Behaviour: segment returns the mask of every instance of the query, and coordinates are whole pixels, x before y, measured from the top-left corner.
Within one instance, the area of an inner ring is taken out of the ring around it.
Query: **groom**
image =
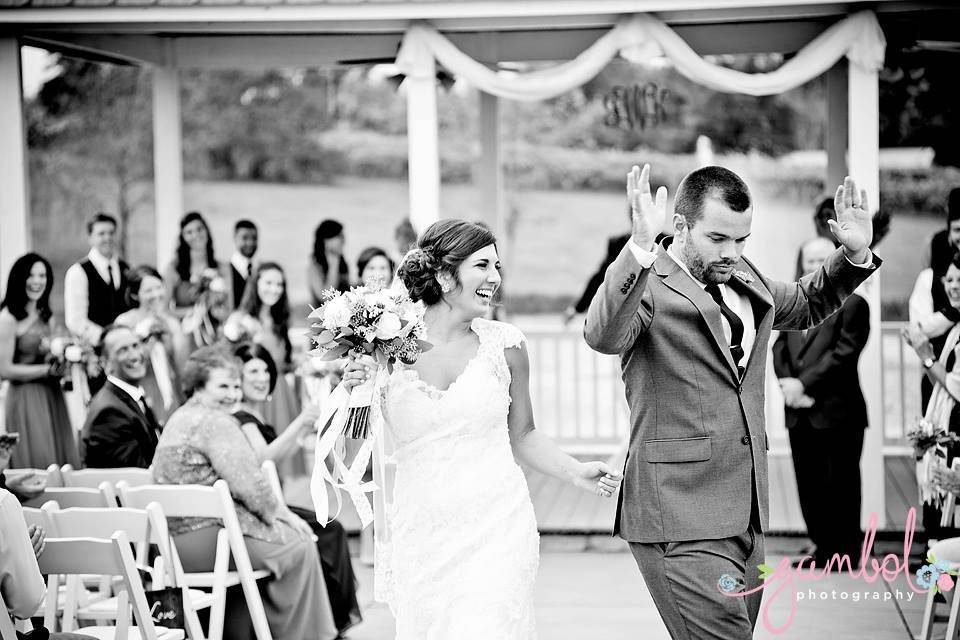
[[[719,589],[736,581],[749,591],[760,584],[757,566],[763,562],[763,531],[768,525],[768,487],[764,417],[764,369],[771,330],[800,330],[813,327],[831,315],[881,263],[868,249],[873,234],[865,197],[848,177],[836,193],[837,219],[829,223],[841,246],[817,271],[792,284],[768,280],[742,255],[754,213],[749,189],[735,173],[717,166],[705,167],[691,173],[679,184],[672,219],[673,238],[653,244],[666,216],[666,187],[651,198],[648,165],[629,172],[627,191],[633,218],[631,239],[606,271],[604,282],[587,310],[585,339],[596,352],[620,355],[632,428],[614,531],[627,541],[658,609],[673,639],[751,639],[763,591],[744,597],[731,597]]]

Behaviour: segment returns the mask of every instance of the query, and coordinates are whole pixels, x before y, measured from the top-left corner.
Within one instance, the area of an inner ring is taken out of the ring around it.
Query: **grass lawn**
[[[344,223],[351,269],[355,269],[355,258],[365,246],[376,245],[393,250],[392,227],[408,213],[407,184],[403,181],[350,178],[331,186],[291,185],[233,182],[188,182],[185,186],[185,209],[202,211],[211,223],[218,256],[227,260],[232,250],[232,226],[239,217],[251,218],[261,226],[259,259],[277,260],[287,268],[291,301],[302,308],[307,299],[305,274],[315,226],[324,218],[335,218]],[[603,256],[607,237],[625,232],[629,228],[622,193],[578,191],[520,191],[509,195],[518,215],[515,241],[504,259],[506,285],[510,294],[576,297]],[[810,203],[793,202],[757,193],[753,229],[746,253],[767,275],[781,279],[792,279],[797,246],[813,234]],[[942,223],[938,217],[895,216],[890,234],[877,251],[886,260],[882,274],[884,300],[906,299],[917,274],[925,241]],[[46,226],[35,240],[38,251],[51,258],[57,275],[56,304],[59,309],[62,298],[62,277],[68,264],[87,251],[77,212]],[[131,263],[153,262],[153,225],[152,200],[148,198],[131,220],[131,246],[128,252]],[[479,220],[480,202],[475,188],[469,185],[444,185],[440,196],[443,215]]]

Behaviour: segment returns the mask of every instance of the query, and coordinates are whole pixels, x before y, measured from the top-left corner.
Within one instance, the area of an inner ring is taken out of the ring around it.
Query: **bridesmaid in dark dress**
[[[268,350],[256,343],[244,343],[235,348],[234,353],[242,362],[241,377],[242,399],[233,414],[240,424],[243,433],[259,460],[280,460],[298,449],[300,437],[311,432],[320,412],[312,407],[306,407],[279,436],[272,426],[264,423],[261,410],[277,379],[277,368]],[[290,505],[289,509],[308,523],[317,537],[317,546],[336,627],[342,633],[362,620],[356,594],[356,579],[353,571],[346,533],[340,523],[334,520],[324,527],[318,523],[315,512]]]
[[[48,362],[49,344],[51,333],[49,298],[54,281],[50,263],[36,253],[29,253],[16,260],[10,271],[4,300],[0,304],[0,378],[11,381],[5,405],[6,431],[19,433],[19,443],[12,456],[11,467],[16,468],[46,468],[51,464],[80,466],[78,448],[60,384],[62,365]]]

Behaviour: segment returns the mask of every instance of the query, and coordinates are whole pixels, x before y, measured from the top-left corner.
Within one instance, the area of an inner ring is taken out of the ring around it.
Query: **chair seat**
[[[108,626],[96,626],[77,629],[74,633],[90,636],[99,640],[114,640],[116,631],[116,627]],[[158,640],[185,640],[185,631],[180,629],[169,629],[162,627],[156,627]],[[138,627],[132,626],[128,630],[127,640],[141,640],[141,636]]]
[[[214,583],[214,572],[199,572],[197,573],[189,573],[185,574],[184,581],[187,587],[212,587]],[[229,587],[240,584],[239,574],[234,571],[226,573],[226,578],[225,585]],[[271,574],[265,570],[255,570],[252,573],[254,580],[270,577]]]
[[[117,619],[117,602],[118,598],[114,596],[94,603],[88,606],[80,607],[77,613],[77,617],[81,619],[102,620]],[[214,601],[213,595],[198,589],[188,589],[188,596],[195,609],[201,609],[211,607]]]

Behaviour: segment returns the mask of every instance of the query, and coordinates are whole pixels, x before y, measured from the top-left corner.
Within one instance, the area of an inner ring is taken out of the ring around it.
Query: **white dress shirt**
[[[46,589],[30,539],[27,534],[27,527],[21,506],[15,496],[8,491],[0,489],[0,593],[11,615],[20,619],[25,619],[35,614],[43,601]],[[0,611],[0,615],[7,615],[7,611]]]
[[[909,322],[918,325],[923,333],[929,338],[938,337],[948,332],[955,324],[942,313],[934,309],[932,293],[933,275],[933,268],[926,268],[919,273],[909,300]]]
[[[253,266],[253,260],[242,255],[239,251],[235,251],[231,258],[231,265],[241,274],[244,279],[248,278],[251,274]],[[239,303],[239,300],[234,302]]]
[[[108,375],[107,380],[112,383],[130,396],[134,401],[144,412],[146,415],[146,404],[144,400],[145,392],[141,387],[132,385],[112,375]]]
[[[99,338],[102,327],[88,320],[89,300],[89,285],[86,273],[78,261],[70,266],[66,272],[64,284],[64,304],[65,324],[71,333],[92,344],[96,342]],[[119,289],[121,276],[119,262],[116,256],[109,260],[93,248],[87,256],[105,284],[109,282],[112,274],[115,289]]]

